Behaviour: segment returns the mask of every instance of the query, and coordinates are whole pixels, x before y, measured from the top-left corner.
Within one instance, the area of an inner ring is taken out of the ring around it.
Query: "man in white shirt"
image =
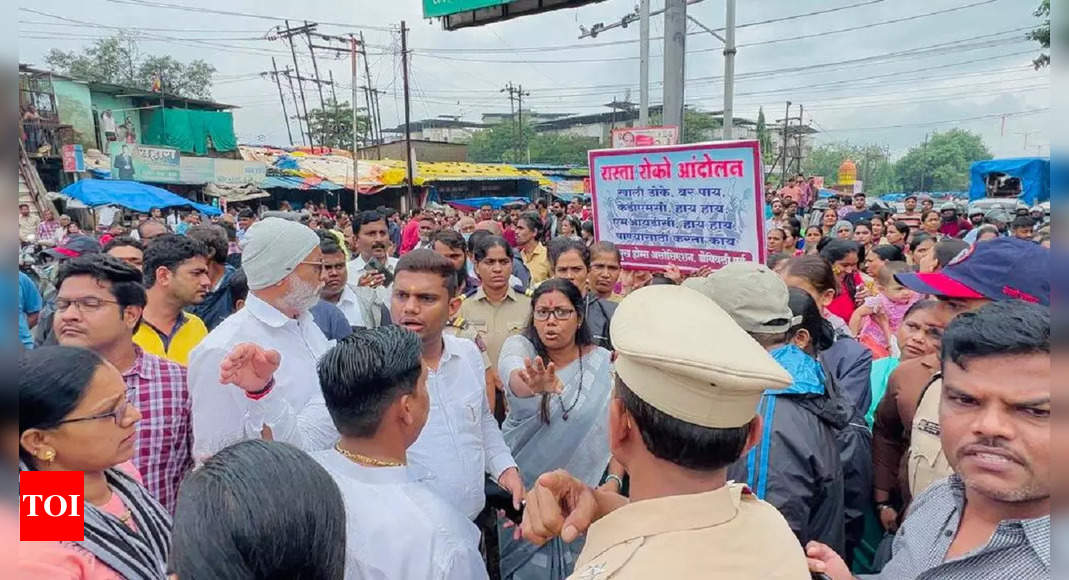
[[[385,217],[375,210],[367,210],[356,215],[353,224],[357,255],[348,264],[348,272],[358,279],[356,285],[373,288],[379,301],[384,304],[390,304],[390,286],[386,276],[368,264],[383,266],[392,274],[395,270],[398,259],[387,255],[390,243],[389,232]]]
[[[243,267],[250,291],[243,308],[223,321],[191,352],[189,363],[189,389],[191,394],[195,460],[200,462],[233,442],[267,435],[309,451],[327,448],[337,439],[337,433],[326,410],[316,376],[316,362],[331,346],[308,312],[318,301],[324,271],[318,235],[298,223],[278,218],[267,218],[251,226],[243,254]]]
[[[462,301],[456,295],[457,280],[453,263],[430,250],[418,249],[405,254],[398,263],[392,296],[391,311],[393,323],[414,332],[421,337],[423,363],[428,370],[427,386],[431,401],[429,418],[419,438],[408,450],[408,460],[416,467],[432,477],[428,484],[470,519],[474,519],[485,506],[484,472],[493,476],[501,487],[509,491],[518,510],[524,493],[524,486],[508,447],[489,408],[485,392],[484,364],[478,348],[472,341],[442,334],[447,320],[456,315]]]
[[[330,415],[342,437],[333,449],[315,452],[311,455],[333,476],[345,500],[347,514],[345,578],[353,580],[371,578],[406,580],[475,580],[488,578],[478,547],[480,536],[476,526],[423,482],[418,481],[407,465],[406,450],[416,441],[426,423],[431,404],[427,388],[427,369],[421,363],[421,341],[417,335],[400,327],[388,326],[372,330],[359,329],[325,354],[319,366],[319,380]]]
[[[325,301],[335,305],[345,316],[350,326],[357,327],[372,328],[378,326],[369,322],[370,311],[368,300],[362,300],[348,284],[348,275],[344,252],[335,240],[325,237],[321,239],[320,247],[323,257],[325,276],[325,282],[320,294],[321,298]]]

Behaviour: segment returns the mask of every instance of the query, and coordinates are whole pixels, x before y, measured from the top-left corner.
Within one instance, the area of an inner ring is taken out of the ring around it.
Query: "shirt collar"
[[[386,484],[402,484],[411,481],[407,466],[385,467],[370,467],[357,464],[340,454],[337,450],[332,448],[331,452],[336,456],[333,462],[337,467],[341,475],[364,483],[381,485]]]
[[[745,486],[740,484],[730,484],[709,492],[665,497],[635,502],[615,510],[592,525],[587,536],[584,553],[589,553],[594,560],[610,548],[637,538],[677,531],[690,530],[718,525],[731,520],[737,515]]]
[[[276,328],[280,328],[295,320],[290,318],[274,307],[250,292],[246,300],[245,307],[250,313],[254,317],[270,327]]]
[[[123,377],[137,376],[143,379],[148,380],[152,379],[154,374],[146,364],[146,356],[142,348],[134,343],[135,358],[133,363],[130,368],[123,372]]]
[[[1026,541],[1043,563],[1049,570],[1051,557],[1050,544],[1050,514],[1041,517],[1021,520],[1002,520],[998,526],[1018,527],[1023,531]],[[948,479],[957,510],[963,510],[965,502],[965,485],[959,474],[951,474]]]
[[[489,300],[482,286],[480,285],[474,295],[470,299],[474,301],[479,300],[485,300],[489,302]],[[514,289],[509,285],[505,295],[505,299],[514,301],[518,300],[518,296]]]
[[[345,284],[341,293],[338,303],[340,304],[344,303],[349,304],[358,304],[357,296],[350,286],[347,284]]]

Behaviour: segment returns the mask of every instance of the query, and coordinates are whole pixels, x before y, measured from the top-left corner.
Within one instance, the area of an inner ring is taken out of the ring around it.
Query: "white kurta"
[[[516,464],[489,407],[486,395],[484,364],[478,348],[473,341],[444,335],[444,350],[437,370],[429,373],[427,383],[431,406],[428,419],[418,439],[407,451],[408,460],[433,489],[470,519],[474,519],[485,505],[485,472],[496,478],[503,472]]]
[[[250,292],[244,308],[228,317],[205,337],[189,356],[188,379],[192,405],[193,457],[199,463],[225,447],[241,440],[260,437],[263,424],[270,426],[274,439],[292,444],[306,451],[329,448],[339,437],[326,408],[319,383],[316,367],[319,359],[331,346],[308,312],[295,319],[291,319]],[[280,366],[274,377],[275,385],[267,395],[258,400],[250,399],[239,387],[219,383],[219,364],[234,347],[241,342],[252,342],[264,348],[277,350],[281,356]]]
[[[312,453],[313,457],[332,475],[342,493],[346,508],[346,560],[345,579],[353,580],[478,580],[487,578],[485,566],[478,550],[480,534],[475,525],[422,483],[414,480],[406,467],[367,467],[359,465],[331,449]]]

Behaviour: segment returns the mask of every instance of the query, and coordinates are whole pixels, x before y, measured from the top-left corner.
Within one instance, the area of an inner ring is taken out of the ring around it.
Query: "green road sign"
[[[425,18],[439,17],[482,8],[509,3],[512,0],[423,0],[423,10]]]

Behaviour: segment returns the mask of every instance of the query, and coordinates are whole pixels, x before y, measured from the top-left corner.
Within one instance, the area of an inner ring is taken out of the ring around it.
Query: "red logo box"
[[[84,476],[82,472],[36,471],[21,471],[19,476],[20,490],[20,541],[84,541]]]

